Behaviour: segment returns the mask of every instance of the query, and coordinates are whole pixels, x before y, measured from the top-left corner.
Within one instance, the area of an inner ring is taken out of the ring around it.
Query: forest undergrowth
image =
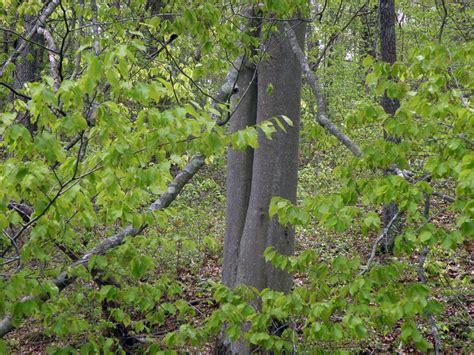
[[[137,251],[154,256],[155,267],[153,273],[149,274],[142,280],[151,285],[166,278],[172,291],[162,297],[160,307],[166,307],[166,321],[152,331],[153,336],[142,340],[146,344],[161,342],[168,333],[175,331],[184,324],[201,326],[218,306],[213,299],[212,284],[220,282],[222,267],[222,254],[225,219],[225,159],[217,159],[208,165],[186,188],[171,208],[169,223],[165,229],[159,231],[161,238],[151,240],[145,235]],[[474,314],[472,283],[474,272],[472,244],[467,243],[453,252],[434,248],[427,258],[433,258],[425,272],[435,298],[445,306],[444,311],[436,320],[444,348],[450,353],[461,353],[468,354],[474,351],[470,333]],[[358,227],[352,227],[340,235],[329,231],[312,221],[306,228],[296,228],[296,255],[308,249],[315,251],[320,261],[329,263],[338,256],[359,256],[365,264],[370,254],[370,250],[377,236],[373,234],[363,235]],[[12,351],[21,354],[59,353],[55,349],[63,348],[61,354],[78,347],[87,340],[87,331],[81,336],[61,336],[45,333],[41,321],[29,321],[8,336]],[[335,188],[330,179],[334,160],[345,152],[337,148],[323,152],[314,152],[304,154],[313,158],[300,161],[299,186],[299,200],[310,194],[324,194]],[[410,344],[403,344],[397,339],[401,331],[400,322],[389,333],[383,333],[369,328],[369,337],[360,341],[347,341],[312,344],[331,353],[339,351],[363,353],[420,353]],[[69,310],[73,314],[81,314],[81,318],[90,323],[100,322],[103,315],[100,302],[80,303],[80,307]],[[432,205],[435,225],[449,229],[455,219],[443,200],[435,200]],[[182,348],[183,352],[209,354],[213,353],[215,339],[211,339],[204,346]],[[407,283],[417,281],[416,268],[419,252],[407,260],[414,268],[403,277]],[[418,316],[418,328],[429,341],[433,342],[429,324]],[[92,284],[78,283],[67,292],[68,297],[79,297],[82,288],[97,287]],[[297,273],[294,279],[295,287],[307,284],[307,275]],[[374,263],[388,263],[388,255],[377,255]],[[130,317],[135,321],[147,315],[134,312]],[[177,300],[181,300],[184,311],[175,309]],[[140,351],[140,344],[131,346],[131,353]],[[315,149],[303,142],[303,149]]]

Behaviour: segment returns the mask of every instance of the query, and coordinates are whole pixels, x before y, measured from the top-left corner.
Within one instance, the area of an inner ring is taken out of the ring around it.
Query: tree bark
[[[236,280],[236,284],[244,284],[261,289],[268,287],[275,290],[290,291],[292,283],[291,277],[287,272],[276,269],[264,261],[262,254],[267,247],[272,246],[281,253],[291,255],[294,251],[294,230],[289,226],[281,226],[276,219],[270,220],[268,210],[271,198],[277,195],[296,203],[299,132],[300,118],[301,68],[288,39],[280,26],[279,32],[271,35],[264,45],[268,51],[269,59],[260,64],[258,74],[258,94],[257,123],[276,116],[285,115],[293,121],[293,127],[287,127],[287,132],[277,131],[271,140],[267,140],[263,134],[259,134],[259,147],[254,154],[249,202],[240,244]],[[304,25],[294,21],[289,24],[294,27],[299,42],[303,47]],[[267,90],[271,84],[273,89]]]
[[[227,286],[232,288],[235,286],[241,237],[243,232],[251,189],[254,150],[249,147],[244,151],[229,149],[227,160],[226,191],[227,195],[226,204],[226,228],[224,244],[223,283]],[[238,66],[239,70],[235,87],[237,94],[233,96],[233,112],[230,121],[230,132],[232,133],[256,124],[257,120],[258,89],[257,84],[257,65],[248,58],[256,54],[257,49],[252,47],[248,49],[249,54],[243,56]],[[260,33],[259,20],[253,19],[248,21],[247,32],[253,37],[258,38]],[[253,9],[243,7],[241,13],[253,17]]]
[[[47,18],[53,13],[57,6],[59,6],[60,0],[51,0],[43,9],[36,19],[31,25],[29,29],[23,34],[23,38],[18,40],[18,44],[13,52],[2,64],[0,68],[0,78],[2,77],[6,69],[10,63],[15,63],[17,58],[21,55],[25,47],[29,44],[28,41],[37,34],[37,30],[41,25],[45,23]]]
[[[254,153],[252,147],[243,152],[238,150],[229,149],[228,156],[227,174],[226,183],[227,198],[226,215],[226,227],[223,270],[223,282],[227,287],[235,287],[240,240],[244,227],[246,215],[250,194],[250,190],[252,178],[252,169]],[[256,124],[257,106],[257,91],[256,66],[244,58],[244,62],[241,67],[237,84],[239,91],[234,100],[234,106],[238,106],[237,107],[230,121],[230,131],[234,132]]]
[[[22,48],[19,53],[19,59],[16,63],[13,75],[13,88],[16,90],[22,89],[25,83],[37,81],[42,67],[43,50],[44,49],[34,44],[25,41],[22,47],[21,42],[16,46]],[[17,120],[23,124],[28,129],[32,135],[36,129],[36,125],[32,123],[29,114],[25,113],[26,114],[19,114]],[[27,32],[32,31],[35,27],[39,28],[36,23],[39,20],[34,17],[27,15],[24,19]],[[31,41],[42,44],[44,43],[44,39],[42,35],[38,33],[36,32],[30,37]]]
[[[274,268],[263,259],[263,252],[270,245],[282,254],[291,255],[294,251],[294,230],[290,225],[283,226],[279,224],[276,218],[270,219],[268,210],[271,198],[277,195],[296,203],[300,114],[302,70],[283,25],[280,23],[277,32],[271,34],[261,46],[268,56],[256,69],[247,62],[239,74],[239,93],[242,94],[242,86],[246,88],[246,95],[239,103],[231,122],[232,132],[250,125],[283,115],[292,119],[293,127],[286,126],[287,132],[277,130],[270,141],[259,131],[259,148],[253,152],[249,149],[245,152],[230,150],[228,155],[227,200],[227,214],[224,250],[223,283],[230,287],[244,284],[261,290],[265,288],[287,292],[291,290],[292,282],[291,275],[285,271]],[[233,342],[229,347],[220,345],[216,352],[220,353],[246,354],[251,352],[250,345],[242,341]],[[288,24],[294,28],[298,42],[303,48],[305,25],[299,21],[292,21]],[[258,69],[257,80],[255,73]]]
[[[396,50],[396,41],[395,24],[396,16],[394,0],[381,0],[379,12],[380,20],[380,35],[381,57],[382,61],[391,64],[395,63],[397,57]],[[382,244],[382,251],[386,253],[393,254],[394,242],[396,237],[400,231],[401,227],[401,218],[398,219],[389,230]],[[386,113],[393,116],[399,107],[398,100],[389,98],[385,92],[381,100],[381,105]],[[383,206],[382,221],[384,228],[398,212],[398,206],[393,202]],[[397,143],[401,141],[397,138],[389,136],[385,130],[384,135],[385,140]]]
[[[397,58],[396,47],[395,18],[396,20],[395,5],[394,0],[380,0],[380,39],[381,53],[380,53],[382,61],[391,64],[395,63]],[[399,106],[398,100],[389,98],[385,93],[382,99],[382,106],[387,114],[394,115]]]

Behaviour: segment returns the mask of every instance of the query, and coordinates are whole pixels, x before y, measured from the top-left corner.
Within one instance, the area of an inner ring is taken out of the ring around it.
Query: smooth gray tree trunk
[[[226,182],[227,200],[226,215],[226,227],[223,270],[223,283],[229,287],[234,287],[236,279],[237,265],[241,237],[244,227],[251,187],[252,175],[253,157],[254,153],[252,148],[249,148],[244,152],[237,150],[229,149],[228,156],[227,175]],[[238,93],[234,96],[233,105],[236,109],[230,121],[230,131],[234,132],[256,124],[257,112],[257,89],[256,66],[244,58],[239,75],[237,83]]]
[[[264,261],[262,254],[267,247],[272,246],[281,253],[291,255],[294,251],[294,231],[290,226],[281,226],[275,218],[270,220],[268,210],[271,198],[277,195],[296,203],[300,114],[301,83],[302,79],[301,67],[292,49],[288,38],[280,26],[280,32],[272,35],[264,45],[269,57],[258,66],[258,94],[257,123],[278,116],[285,115],[293,121],[293,127],[287,127],[287,133],[278,129],[271,140],[266,139],[263,133],[259,135],[259,147],[254,153],[251,189],[244,228],[241,237],[236,280],[236,284],[245,284],[259,289],[268,288],[287,292],[291,289],[292,281],[288,273],[274,268]],[[303,47],[305,25],[292,22],[299,44]],[[271,84],[272,90],[268,89]]]
[[[280,225],[276,219],[269,219],[269,204],[272,197],[277,196],[296,202],[302,72],[300,64],[292,49],[288,37],[281,24],[278,31],[270,35],[261,46],[267,56],[258,66],[255,76],[255,68],[247,63],[239,74],[239,94],[245,87],[246,93],[231,120],[232,131],[282,115],[289,117],[293,123],[292,127],[286,125],[286,133],[278,128],[271,141],[267,139],[263,133],[259,131],[259,148],[254,151],[239,152],[232,150],[228,153],[227,184],[227,214],[224,250],[223,282],[230,287],[244,284],[261,290],[267,288],[287,292],[292,288],[292,278],[287,272],[274,268],[263,259],[263,252],[270,245],[283,254],[288,255],[294,254],[294,231],[292,227]],[[250,346],[243,341],[236,341],[226,348],[218,348],[219,353],[245,354],[251,352]],[[290,24],[294,28],[299,44],[303,48],[305,24],[293,20]]]
[[[226,230],[224,244],[223,283],[232,289],[235,285],[241,236],[244,228],[251,187],[254,150],[249,147],[244,151],[229,149],[226,180]],[[235,87],[237,92],[232,98],[233,111],[230,120],[230,132],[234,133],[249,126],[254,126],[257,121],[258,90],[257,83],[257,65],[250,58],[257,54],[257,48],[251,47],[247,49],[247,54],[242,56],[241,62],[234,66],[238,68],[237,81]],[[244,4],[241,11],[242,15],[250,18],[247,22],[246,27],[241,30],[246,31],[251,37],[258,38],[260,34],[260,20],[254,18],[253,8]]]

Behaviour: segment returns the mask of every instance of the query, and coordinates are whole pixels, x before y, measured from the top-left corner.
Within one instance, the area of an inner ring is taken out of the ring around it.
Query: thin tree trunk
[[[396,47],[395,18],[396,15],[395,10],[395,4],[394,0],[380,0],[380,33],[381,59],[385,62],[391,64],[395,63],[397,58]],[[399,103],[398,100],[389,98],[385,93],[382,99],[382,105],[386,113],[393,116],[399,107]]]
[[[396,41],[395,24],[396,16],[394,0],[380,0],[380,7],[379,11],[380,21],[380,33],[381,59],[385,62],[391,64],[395,63],[397,57],[396,50]],[[401,218],[399,217],[397,222],[394,223],[393,228],[390,229],[382,243],[383,252],[393,254],[394,242],[396,237],[399,233],[401,228]],[[382,219],[384,228],[398,212],[398,206],[393,202],[383,206]],[[386,93],[381,100],[381,105],[386,113],[393,116],[399,107],[398,100],[389,98]],[[399,143],[399,139],[388,135],[384,130],[384,138],[388,141]]]

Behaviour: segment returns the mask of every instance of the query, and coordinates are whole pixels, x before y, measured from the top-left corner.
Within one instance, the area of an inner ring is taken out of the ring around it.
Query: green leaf
[[[268,95],[272,95],[273,93],[273,86],[270,82],[267,86],[266,91]]]
[[[284,115],[279,116],[285,121],[285,123],[292,127],[293,127],[293,121],[288,117]]]
[[[380,222],[381,224],[380,218],[378,214],[374,212],[369,212],[371,213],[368,213],[363,222],[366,227],[370,228],[374,228],[378,229],[380,226]]]
[[[0,113],[0,134],[2,134],[6,131],[4,130],[13,123],[16,117],[16,114],[14,113]]]
[[[133,258],[130,264],[131,271],[132,275],[135,279],[141,279],[147,271],[151,268],[153,261],[151,257],[143,256],[138,256],[134,258]]]
[[[426,243],[431,240],[432,236],[432,233],[429,231],[424,231],[420,233],[419,238],[420,242],[425,243]]]
[[[373,64],[374,60],[375,59],[371,56],[369,55],[367,56],[363,59],[362,64],[363,65],[365,69],[367,69]]]
[[[108,81],[112,87],[114,89],[118,89],[120,86],[120,79],[119,75],[115,69],[116,68],[112,68],[108,70],[107,70],[105,74]]]
[[[377,84],[379,77],[376,72],[372,72],[368,74],[366,78],[366,84],[370,86]]]
[[[332,328],[332,338],[337,341],[342,339],[344,335],[343,334],[342,329],[340,325],[334,325]]]
[[[8,351],[8,347],[6,341],[2,339],[0,339],[0,354],[6,354],[10,353]]]

